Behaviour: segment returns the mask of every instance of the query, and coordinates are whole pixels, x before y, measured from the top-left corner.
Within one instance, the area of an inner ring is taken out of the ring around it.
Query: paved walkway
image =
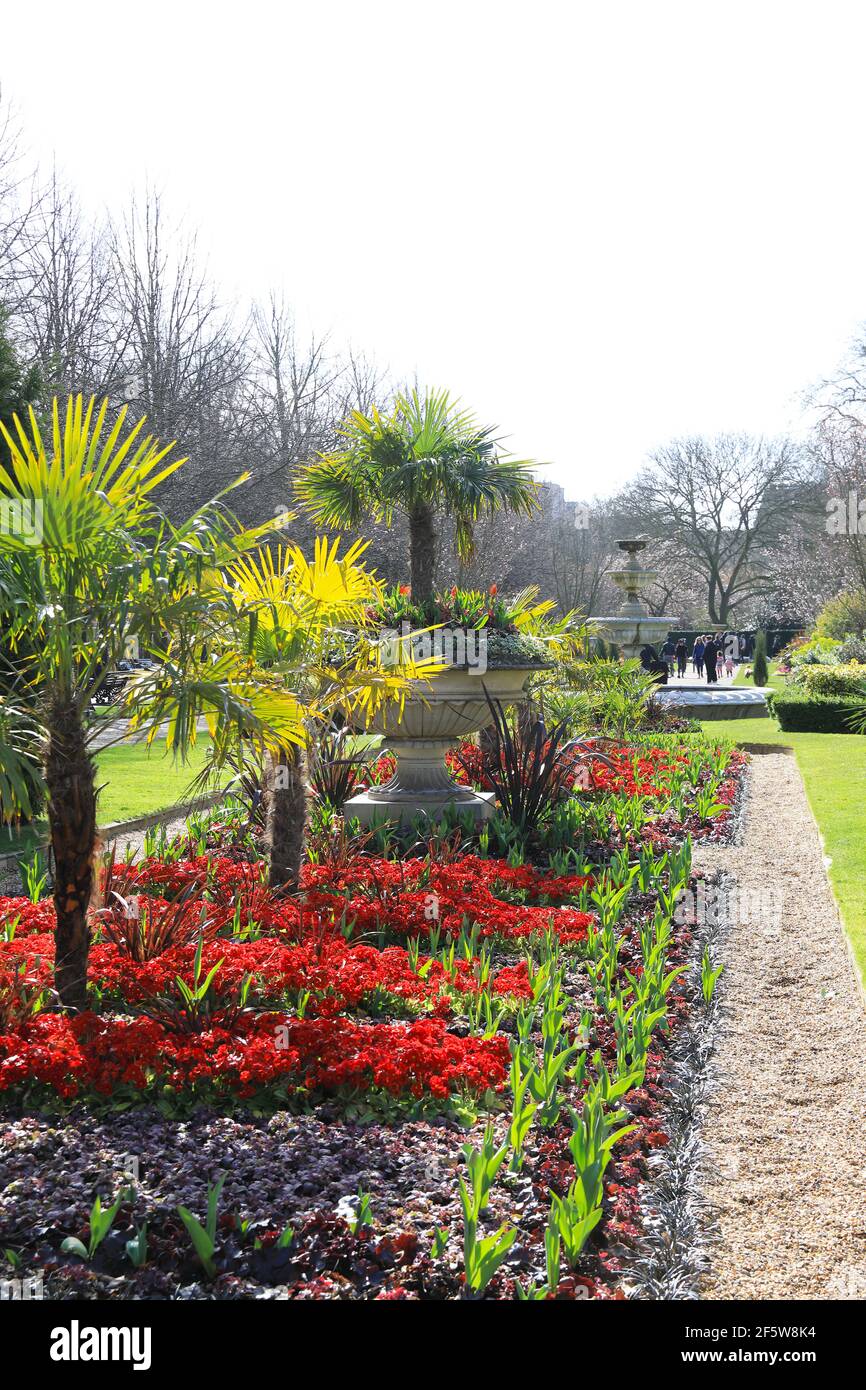
[[[714,1091],[702,1131],[707,1156],[703,1192],[716,1233],[700,1297],[711,1299],[866,1299],[866,1128],[863,1123],[866,1088],[866,1015],[824,864],[823,849],[794,757],[785,749],[753,756],[742,844],[728,847],[698,846],[694,863],[706,871],[725,870],[736,878],[732,920],[721,944],[720,1029],[714,1066]]]
[[[90,742],[91,751],[96,752],[108,746],[114,746],[119,742],[134,744],[145,742],[148,736],[148,729],[140,730],[133,734],[129,732],[129,721],[125,719],[114,719],[96,726]],[[204,717],[198,717],[197,728],[200,733],[207,733],[207,723]],[[158,738],[165,739],[168,729],[168,723],[159,726]]]

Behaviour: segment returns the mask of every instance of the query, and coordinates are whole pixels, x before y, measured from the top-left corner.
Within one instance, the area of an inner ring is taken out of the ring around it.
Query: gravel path
[[[147,831],[145,827],[119,835],[106,834],[104,838],[105,849],[109,849],[114,845],[118,861],[122,859],[127,849],[131,848],[137,856],[143,855],[145,838]],[[165,832],[170,839],[183,833],[186,827],[188,815],[181,815],[164,823]]]
[[[139,856],[143,854],[146,829],[141,828],[118,835],[106,834],[103,841],[104,848],[108,849],[115,844],[117,859],[122,860],[128,846]],[[12,858],[0,859],[0,895],[8,894],[12,896],[21,894],[23,890],[22,879],[16,860]],[[165,829],[169,839],[180,834],[185,830],[188,815],[181,815],[165,822]]]
[[[711,1299],[866,1299],[866,1017],[824,866],[822,847],[793,754],[776,749],[753,758],[744,834],[740,846],[698,848],[696,866],[730,872],[737,882],[724,949],[725,965],[713,1094],[705,1120],[706,1171],[701,1185],[715,1231],[701,1297]]]

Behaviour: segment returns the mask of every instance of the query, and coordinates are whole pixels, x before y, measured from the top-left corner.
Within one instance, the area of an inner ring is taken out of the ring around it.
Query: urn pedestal
[[[489,725],[492,716],[484,694],[508,707],[525,699],[524,687],[535,666],[525,666],[478,670],[471,668],[450,668],[419,684],[419,693],[407,695],[401,719],[396,709],[385,709],[369,721],[368,731],[384,735],[384,746],[396,757],[396,768],[389,782],[348,799],[343,810],[346,818],[356,817],[365,826],[394,819],[407,826],[420,816],[432,822],[439,819],[449,805],[481,822],[493,814],[493,793],[477,792],[456,782],[445,764],[445,753],[455,742]]]

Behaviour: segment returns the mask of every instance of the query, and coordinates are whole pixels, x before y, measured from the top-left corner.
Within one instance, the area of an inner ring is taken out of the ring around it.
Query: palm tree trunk
[[[436,547],[435,516],[433,507],[422,503],[413,507],[409,514],[410,538],[411,585],[412,598],[415,602],[424,604],[432,601],[434,597],[434,579],[436,559]]]
[[[306,788],[304,758],[300,748],[271,757],[268,770],[267,831],[270,850],[269,885],[272,889],[297,884],[299,880],[305,835],[306,811]]]
[[[70,1009],[83,1010],[87,1007],[86,982],[90,936],[87,918],[93,879],[93,866],[96,843],[96,808],[95,767],[86,746],[84,726],[78,708],[71,700],[58,700],[50,710],[50,732],[46,766],[49,823],[54,863],[54,902],[56,913],[55,950],[55,985],[62,1004]]]

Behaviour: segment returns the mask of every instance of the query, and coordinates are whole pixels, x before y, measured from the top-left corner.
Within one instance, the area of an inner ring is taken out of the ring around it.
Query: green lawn
[[[209,740],[202,736],[193,751],[187,765],[176,764],[167,753],[164,740],[156,740],[150,750],[143,744],[119,745],[97,753],[98,785],[102,784],[98,804],[99,823],[103,825],[137,818],[185,800],[191,782],[205,762]],[[47,831],[46,821],[40,820],[18,832],[0,828],[0,856],[11,854],[30,854],[35,846],[45,842]]]
[[[210,741],[202,735],[192,751],[187,764],[176,763],[166,751],[164,740],[157,740],[149,751],[143,744],[119,745],[105,750],[97,756],[100,782],[106,783],[99,799],[99,820],[103,824],[136,818],[184,800],[192,781],[204,766]]]
[[[830,859],[829,876],[862,977],[866,983],[866,894],[863,887],[866,874],[866,736],[857,735],[783,732],[773,718],[764,717],[703,721],[701,726],[710,737],[724,736],[737,743],[770,743],[791,747],[794,751],[809,801],[824,841],[825,852]]]
[[[769,666],[768,685],[774,689],[782,689],[786,683],[786,677],[777,673],[777,663],[771,662]],[[746,678],[745,672],[750,663],[740,664],[732,684],[750,686],[754,684],[752,677]]]

